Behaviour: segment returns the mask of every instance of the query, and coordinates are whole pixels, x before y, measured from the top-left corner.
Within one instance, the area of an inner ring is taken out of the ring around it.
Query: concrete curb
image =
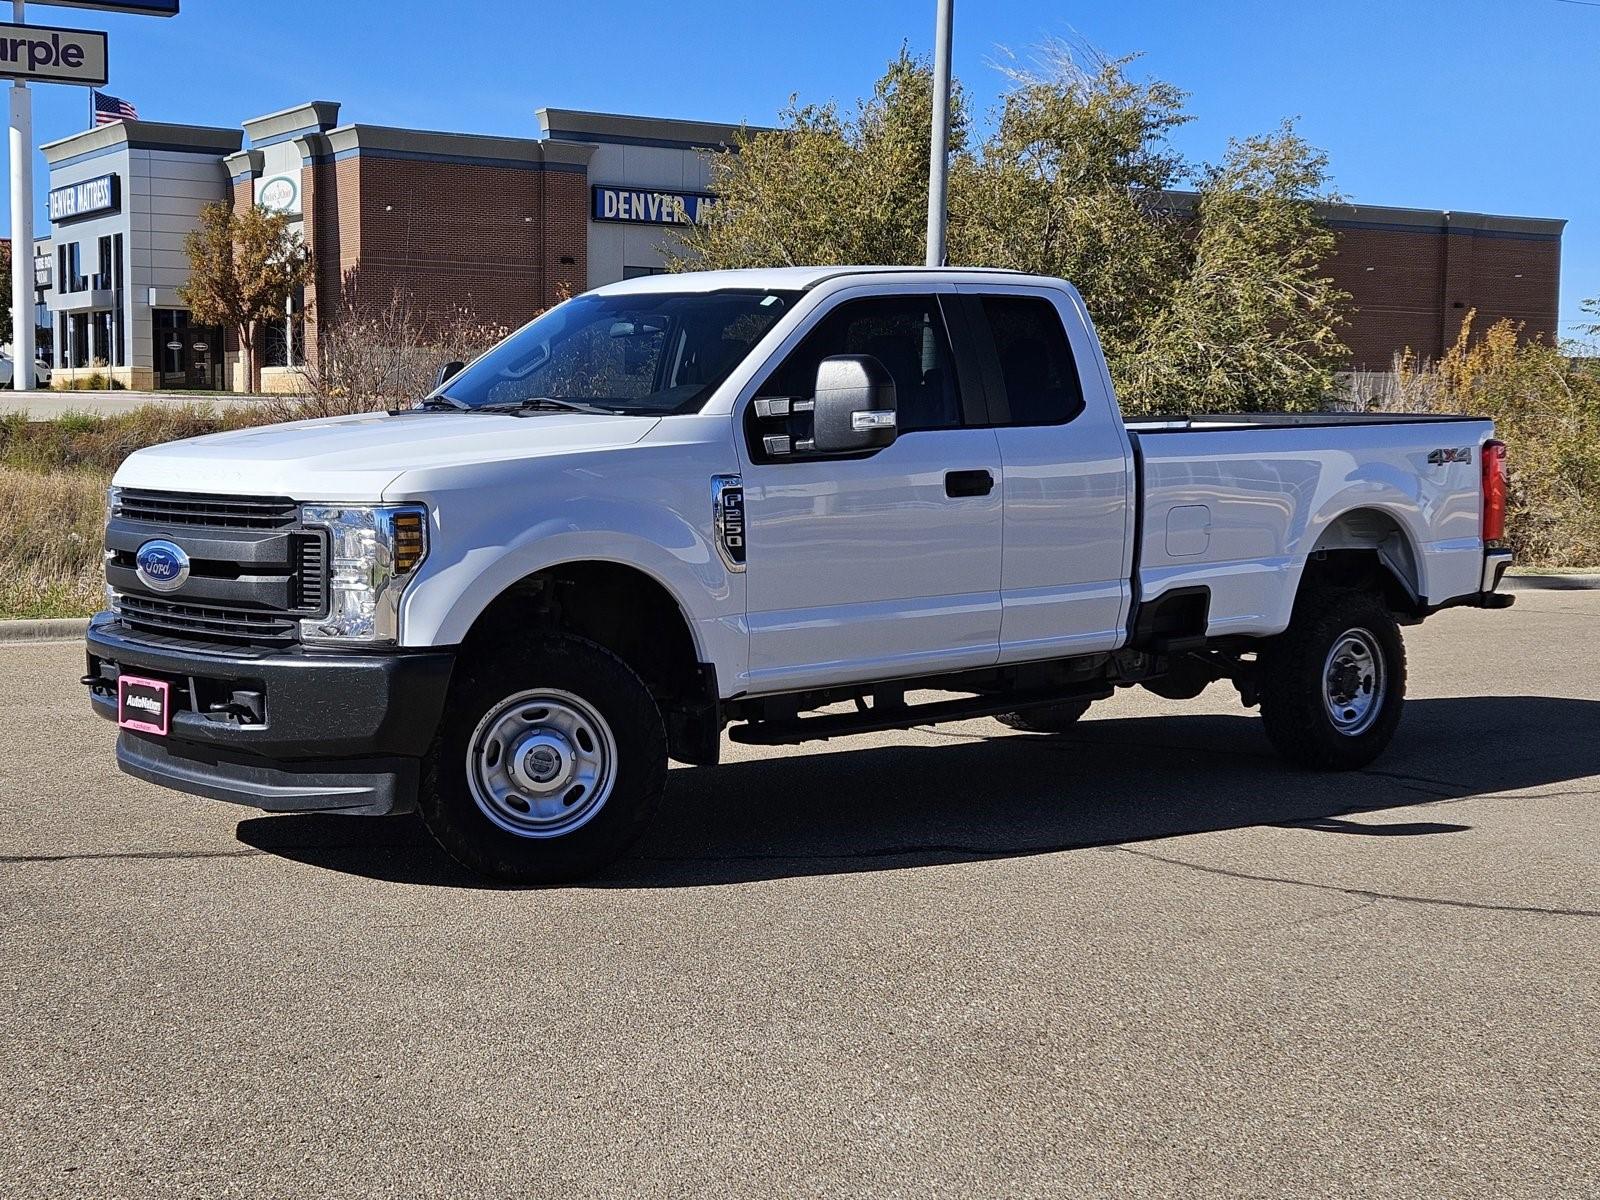
[[[1526,574],[1506,574],[1501,585],[1510,590],[1600,590],[1600,572],[1538,575]]]
[[[75,640],[84,636],[89,618],[76,618],[20,620],[0,620],[0,644],[71,640]]]

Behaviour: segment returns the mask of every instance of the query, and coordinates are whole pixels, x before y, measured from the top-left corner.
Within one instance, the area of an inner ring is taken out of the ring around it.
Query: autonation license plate
[[[167,681],[124,675],[118,679],[118,723],[121,728],[164,736],[169,732],[171,704],[171,684]]]

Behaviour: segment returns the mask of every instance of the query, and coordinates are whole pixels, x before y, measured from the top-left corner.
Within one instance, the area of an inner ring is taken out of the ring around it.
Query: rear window
[[[1000,365],[1009,417],[995,423],[1010,425],[1050,425],[1068,423],[1084,410],[1084,401],[1077,367],[1059,315],[1052,302],[1042,297],[1002,296],[986,295],[981,299]]]

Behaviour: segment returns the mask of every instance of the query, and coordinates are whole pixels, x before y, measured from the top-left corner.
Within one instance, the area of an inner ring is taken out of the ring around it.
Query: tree
[[[1592,336],[1600,336],[1600,296],[1583,302],[1581,306],[1583,312],[1598,319],[1593,323],[1578,326],[1585,334]]]
[[[286,317],[288,298],[311,277],[310,254],[287,214],[271,212],[257,205],[237,211],[228,202],[216,202],[202,208],[198,225],[187,237],[185,244],[190,266],[189,278],[178,293],[196,321],[228,327],[236,332],[245,357],[246,391],[253,393],[259,390],[258,340],[261,323]]]
[[[1085,297],[1128,411],[1307,408],[1322,401],[1347,353],[1337,334],[1347,299],[1322,272],[1335,241],[1317,216],[1316,201],[1327,198],[1327,161],[1287,124],[1267,135],[1235,140],[1219,164],[1189,164],[1170,144],[1170,135],[1188,121],[1184,93],[1167,83],[1132,79],[1131,62],[1053,42],[1041,49],[1034,69],[1014,70],[989,132],[969,150],[969,121],[959,93],[953,112],[948,241],[951,263],[1009,268],[1071,279]],[[749,135],[714,163],[712,188],[720,200],[705,223],[685,232],[674,266],[720,268],[805,263],[917,263],[923,257],[931,67],[902,50],[868,98],[846,119],[832,106],[789,106],[778,132]]]
[[[1309,147],[1287,121],[1276,133],[1232,141],[1223,162],[1202,169],[1190,227],[1185,230],[1183,268],[1160,309],[1145,326],[1118,364],[1122,405],[1131,411],[1314,410],[1335,387],[1334,373],[1347,354],[1338,336],[1348,295],[1335,287],[1323,269],[1335,249],[1335,236],[1317,217],[1312,198],[1325,190],[1327,157]]]
[[[1050,42],[1041,50],[1037,70],[1008,72],[1013,85],[1002,100],[994,130],[975,157],[953,169],[950,238],[952,262],[1010,268],[1072,280],[1086,298],[1109,358],[1120,363],[1163,305],[1182,266],[1182,212],[1174,208],[1168,193],[1187,180],[1187,167],[1166,141],[1170,133],[1190,119],[1182,112],[1184,93],[1166,83],[1130,81],[1126,69],[1132,59],[1113,60],[1091,53],[1085,65],[1062,43]]]
[[[680,246],[668,247],[670,263],[678,270],[724,266],[770,266],[921,262],[926,222],[928,137],[932,108],[932,73],[903,47],[874,88],[874,94],[846,115],[834,103],[800,106],[794,96],[782,114],[783,129],[741,136],[738,154],[721,154],[712,161],[713,190],[720,201],[703,223],[685,230]],[[966,138],[965,102],[957,90],[952,103],[951,145],[954,155],[963,155]]]

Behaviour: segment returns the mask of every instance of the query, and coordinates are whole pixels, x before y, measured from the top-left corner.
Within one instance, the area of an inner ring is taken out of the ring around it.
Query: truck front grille
[[[275,649],[298,641],[300,621],[326,612],[329,578],[326,532],[300,524],[298,504],[288,499],[122,489],[106,535],[106,575],[116,595],[122,623],[131,631],[152,638]],[[161,592],[146,585],[137,570],[139,548],[153,539],[168,539],[190,556],[189,578],[174,592]]]
[[[119,506],[121,515],[131,520],[175,526],[203,527],[217,529],[287,529],[298,522],[298,507],[293,500],[279,498],[233,497],[207,494],[151,491],[135,489],[122,489]]]
[[[147,595],[122,594],[119,604],[122,623],[132,629],[186,639],[212,640],[257,645],[290,645],[297,639],[299,618],[278,612],[237,608],[207,603],[174,601]]]

